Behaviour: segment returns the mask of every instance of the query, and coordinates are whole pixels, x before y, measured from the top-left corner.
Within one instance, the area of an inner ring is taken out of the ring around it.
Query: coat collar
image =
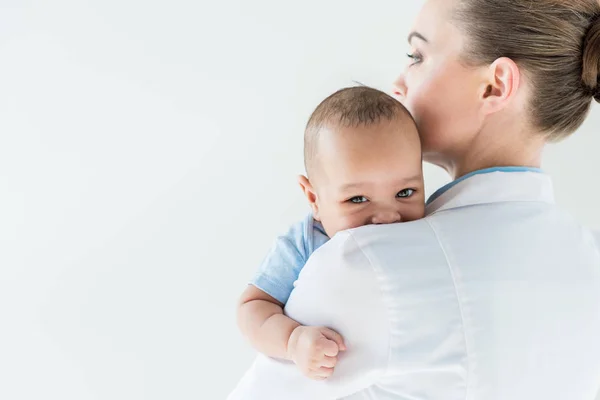
[[[460,207],[472,205],[503,202],[543,202],[554,204],[554,197],[552,181],[541,169],[522,167],[496,167],[473,172],[462,177],[442,187],[431,196],[427,202],[426,209],[426,216],[439,211]]]

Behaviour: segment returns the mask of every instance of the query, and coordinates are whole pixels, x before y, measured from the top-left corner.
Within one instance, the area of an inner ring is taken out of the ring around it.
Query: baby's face
[[[410,221],[422,218],[424,214],[424,188],[422,170],[422,160],[419,136],[412,121],[406,118],[400,121],[385,121],[375,125],[344,128],[322,131],[318,140],[318,165],[316,175],[310,181],[314,194],[313,210],[316,219],[322,223],[330,238],[339,231],[370,224],[385,224]]]

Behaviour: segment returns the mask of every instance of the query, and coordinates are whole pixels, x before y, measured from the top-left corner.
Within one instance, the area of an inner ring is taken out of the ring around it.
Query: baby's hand
[[[342,337],[336,332],[328,328],[323,327],[299,326],[291,333],[288,343],[288,352],[289,356],[306,376],[313,379],[320,380],[326,379],[332,375],[336,364],[339,351],[344,351],[346,348]]]

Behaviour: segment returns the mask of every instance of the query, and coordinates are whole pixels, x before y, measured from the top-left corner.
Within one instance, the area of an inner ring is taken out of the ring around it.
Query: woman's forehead
[[[443,28],[443,26],[450,21],[452,10],[454,6],[455,0],[427,0],[421,9],[413,24],[413,30],[419,32],[425,36],[424,32],[430,33],[430,37],[432,33],[437,28]]]
[[[455,6],[459,0],[427,0],[417,17],[409,34],[409,41],[416,43],[418,41],[425,42],[428,46],[448,49],[449,46],[454,48],[461,47],[463,40],[461,34],[452,23],[452,13]]]

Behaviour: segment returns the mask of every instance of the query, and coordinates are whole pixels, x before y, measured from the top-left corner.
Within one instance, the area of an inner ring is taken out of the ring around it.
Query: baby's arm
[[[339,351],[346,350],[342,338],[338,333],[325,327],[312,327],[304,326],[283,314],[283,304],[253,285],[249,285],[241,297],[238,309],[237,318],[240,329],[258,351],[268,356],[293,361],[302,371],[307,376],[314,379],[326,379],[333,373]]]
[[[248,285],[247,289],[243,293],[240,299],[238,311],[237,315],[238,325],[242,333],[247,337],[254,348],[258,351],[268,356],[283,359],[290,359],[287,348],[290,336],[299,323],[287,317],[283,313],[283,304],[271,296],[252,285]]]

